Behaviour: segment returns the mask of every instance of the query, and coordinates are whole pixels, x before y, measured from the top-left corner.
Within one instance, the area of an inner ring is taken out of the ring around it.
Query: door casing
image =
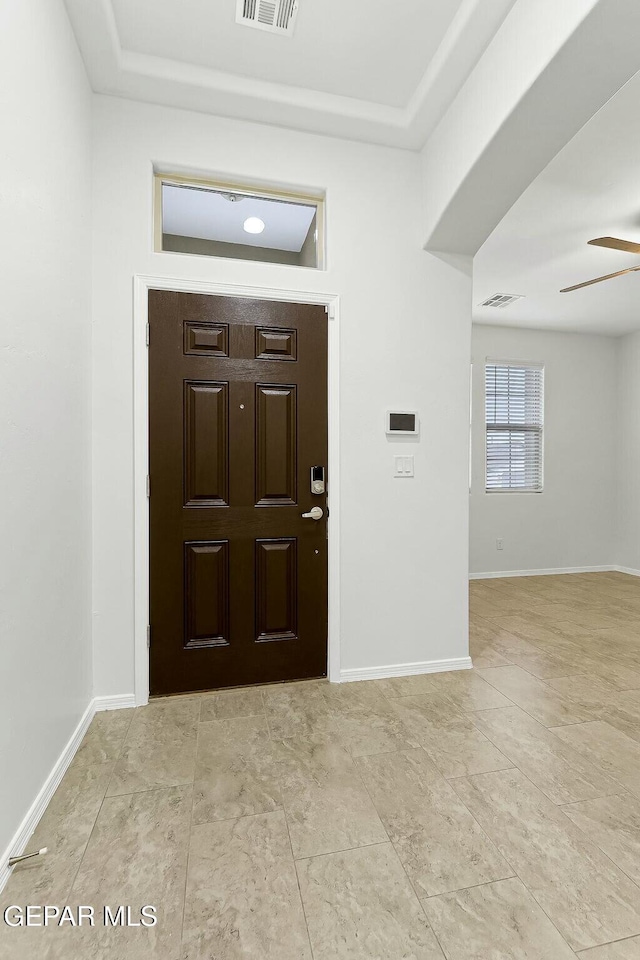
[[[147,704],[149,697],[149,659],[148,636],[149,610],[149,501],[147,495],[147,478],[149,471],[148,438],[148,364],[147,349],[148,293],[151,289],[324,305],[328,309],[328,504],[328,679],[332,682],[340,682],[340,541],[339,352],[339,297],[333,294],[272,288],[235,285],[136,274],[134,281],[133,327],[134,349],[134,641],[135,701],[137,706]]]

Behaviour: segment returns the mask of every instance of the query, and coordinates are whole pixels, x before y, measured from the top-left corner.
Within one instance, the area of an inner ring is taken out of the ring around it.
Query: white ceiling
[[[162,192],[163,222],[163,232],[172,235],[212,240],[294,252],[300,251],[307,235],[316,210],[314,206],[263,199],[247,196],[236,202],[231,202],[222,194],[214,191],[173,186],[164,184]],[[244,221],[251,217],[257,217],[265,223],[265,230],[259,234],[249,234],[244,229]]]
[[[640,73],[630,80],[580,131],[535,180],[511,209],[474,258],[474,301],[475,305],[497,292],[525,295],[525,299],[503,309],[474,307],[475,322],[613,335],[620,335],[640,329],[640,273],[634,273],[562,295],[559,289],[640,263],[640,256],[586,245],[588,240],[606,235],[640,242]]]
[[[300,0],[294,36],[286,37],[255,30],[235,22],[236,0],[65,0],[87,67],[94,90],[152,102],[372,142],[417,149],[421,147],[462,86],[516,0]]]
[[[173,59],[232,74],[392,106],[405,106],[443,38],[460,4],[459,0],[404,0],[400,3],[387,0],[299,0],[299,10],[294,37],[277,36],[235,24],[236,0],[112,0],[120,40],[124,48],[153,56]]]

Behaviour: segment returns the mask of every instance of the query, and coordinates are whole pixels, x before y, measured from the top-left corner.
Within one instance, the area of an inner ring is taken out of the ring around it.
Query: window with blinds
[[[543,454],[544,368],[540,365],[503,361],[488,361],[485,368],[486,471],[486,492],[543,492]]]

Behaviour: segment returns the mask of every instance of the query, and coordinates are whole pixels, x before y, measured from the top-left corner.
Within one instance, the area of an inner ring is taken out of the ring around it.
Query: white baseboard
[[[3,854],[0,863],[0,893],[4,887],[11,873],[8,863],[9,858],[22,853],[78,749],[95,713],[99,711],[135,707],[135,696],[131,695],[93,698],[90,702],[66,745],[59,756],[23,820]]]
[[[621,566],[617,566],[613,567],[614,571],[626,574],[637,577],[640,577],[640,571],[632,568]]]
[[[127,695],[96,697],[93,702],[95,707],[95,712],[110,710],[132,708],[136,707],[136,703],[134,694]]]
[[[470,656],[451,659],[427,661],[356,669],[340,670],[340,682],[350,682],[364,680],[380,679],[467,669],[472,669],[472,662]]]
[[[469,580],[480,579],[484,579],[537,576],[554,575],[573,574],[597,572],[630,572],[614,565],[603,565],[597,566],[554,568],[550,568],[523,570],[499,571],[472,573],[469,574]]]
[[[11,873],[8,863],[10,857],[20,855],[23,851],[74,756],[95,713],[94,701],[91,700],[73,733],[58,758],[18,829],[4,852],[0,861],[0,892],[3,889]]]

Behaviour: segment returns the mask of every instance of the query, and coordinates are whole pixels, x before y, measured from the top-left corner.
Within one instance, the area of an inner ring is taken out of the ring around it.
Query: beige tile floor
[[[29,845],[50,847],[47,858],[16,868],[1,898],[5,904],[95,905],[131,905],[135,920],[141,905],[154,904],[160,919],[156,927],[0,928],[0,958],[82,960],[444,960],[640,960],[640,581],[618,573],[604,573],[471,582],[471,652],[475,670],[334,686],[318,681],[155,701],[145,708],[98,714]]]

